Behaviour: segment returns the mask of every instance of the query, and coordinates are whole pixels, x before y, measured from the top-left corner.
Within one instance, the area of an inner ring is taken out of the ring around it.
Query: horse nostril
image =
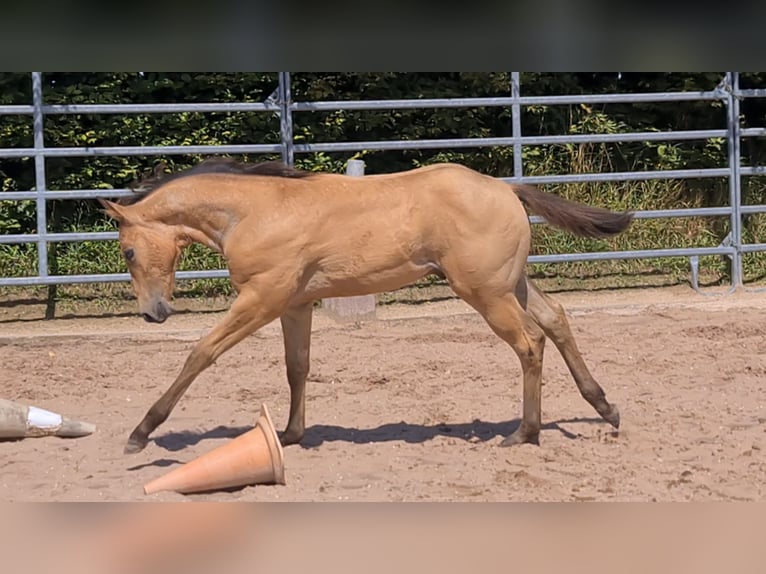
[[[142,313],[141,316],[146,322],[150,322],[151,323],[156,322],[156,319],[149,314],[147,313]]]
[[[155,312],[156,316],[159,320],[163,321],[169,317],[172,312],[171,307],[164,301],[158,301]]]

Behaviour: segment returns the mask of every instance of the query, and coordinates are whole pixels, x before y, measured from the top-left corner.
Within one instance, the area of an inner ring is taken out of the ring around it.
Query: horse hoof
[[[303,437],[289,431],[285,431],[278,434],[280,443],[283,447],[291,445],[300,443]]]
[[[124,454],[128,455],[131,454],[136,454],[144,449],[149,441],[141,441],[134,439],[129,439],[124,448]]]
[[[618,407],[612,403],[611,407],[610,412],[602,416],[603,419],[616,429],[619,429],[620,423],[620,415]]]
[[[500,444],[501,447],[508,447],[523,444],[530,444],[539,445],[539,433],[533,433],[523,430],[521,427],[504,439]]]

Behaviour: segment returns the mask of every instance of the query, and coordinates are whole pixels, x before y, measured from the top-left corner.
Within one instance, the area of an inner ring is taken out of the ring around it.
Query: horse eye
[[[134,259],[135,253],[133,248],[129,248],[124,251],[124,256],[126,260],[126,261],[130,262]]]

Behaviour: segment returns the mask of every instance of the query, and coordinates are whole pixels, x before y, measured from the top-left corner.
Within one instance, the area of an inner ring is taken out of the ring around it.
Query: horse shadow
[[[504,437],[514,432],[521,425],[521,418],[508,421],[498,422],[489,422],[478,419],[465,423],[442,423],[431,425],[408,423],[404,421],[396,423],[389,423],[370,428],[347,427],[335,425],[314,425],[307,428],[299,447],[306,449],[316,448],[327,442],[344,442],[352,444],[366,444],[398,441],[413,444],[424,443],[441,436],[454,438],[469,442],[487,442],[498,437]],[[254,426],[219,426],[205,431],[179,431],[169,432],[152,439],[159,447],[171,452],[177,452],[205,440],[234,438],[252,429]],[[554,420],[541,426],[543,430],[552,430],[560,432],[567,439],[575,439],[581,436],[561,426],[562,424],[581,423],[595,424],[604,422],[599,418],[578,418]],[[181,462],[176,460],[165,458],[131,469],[135,470],[149,466],[167,466]]]
[[[202,431],[179,431],[169,432],[150,440],[158,446],[170,452],[178,452],[205,440],[222,439],[232,439],[254,428],[253,426],[245,426],[233,427],[220,425],[210,430]],[[126,469],[130,471],[134,471],[149,467],[168,467],[172,465],[181,465],[185,462],[176,459],[168,458],[161,458],[151,462],[134,466]]]
[[[164,449],[173,452],[180,451],[190,446],[195,445],[204,440],[223,439],[234,438],[254,428],[253,425],[234,427],[220,425],[214,428],[204,431],[194,431],[190,430],[170,432],[153,439],[156,445]]]
[[[415,424],[404,422],[390,423],[371,428],[363,429],[333,425],[314,425],[306,429],[306,434],[300,444],[302,448],[316,448],[327,442],[345,442],[355,444],[365,444],[397,441],[413,444],[424,443],[440,436],[449,437],[469,442],[487,442],[499,437],[508,436],[518,429],[522,420],[518,418],[501,422],[491,422],[475,419],[471,422],[454,424],[444,423],[431,425]],[[581,436],[562,427],[561,424],[582,423],[603,423],[602,418],[569,418],[542,424],[541,430],[556,430],[569,439],[575,439]]]

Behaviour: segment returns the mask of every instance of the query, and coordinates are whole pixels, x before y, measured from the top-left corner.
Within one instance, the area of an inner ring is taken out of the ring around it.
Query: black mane
[[[272,161],[250,164],[236,161],[230,158],[210,158],[189,169],[174,173],[165,173],[165,163],[158,164],[150,175],[144,177],[130,186],[134,196],[121,199],[120,203],[125,204],[135,203],[169,182],[185,177],[196,175],[217,173],[239,175],[258,175],[271,177],[290,178],[296,179],[309,177],[316,174],[297,169],[278,161]]]

